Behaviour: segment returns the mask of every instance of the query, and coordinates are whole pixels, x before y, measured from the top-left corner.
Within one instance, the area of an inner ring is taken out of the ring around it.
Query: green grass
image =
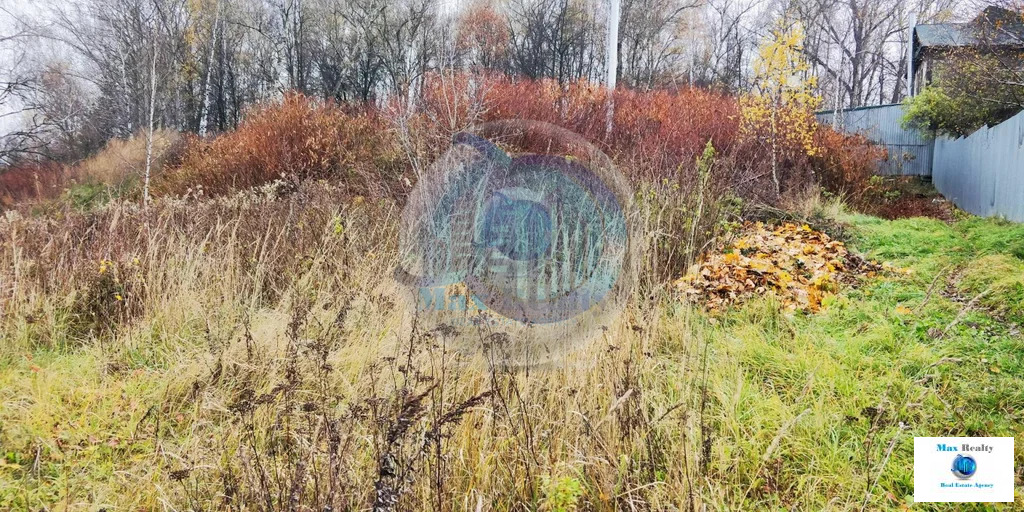
[[[1018,253],[1024,227],[999,221],[970,218],[951,224],[929,219],[884,220],[855,214],[842,219],[851,225],[852,245],[872,258],[908,270],[874,277],[827,300],[823,311],[813,315],[785,312],[773,299],[758,300],[720,317],[710,317],[677,302],[664,305],[648,363],[640,369],[638,401],[659,416],[673,403],[686,403],[685,414],[664,415],[657,429],[662,442],[673,449],[692,449],[688,470],[697,499],[715,510],[891,510],[987,510],[1014,506],[980,505],[913,504],[912,448],[914,436],[1016,436],[1018,469],[1024,464],[1024,341],[1017,326],[1024,310],[1024,263]],[[0,509],[147,510],[173,503],[178,510],[187,509],[184,486],[167,475],[177,467],[210,468],[221,454],[205,460],[186,460],[194,446],[214,446],[230,437],[232,416],[224,411],[227,400],[186,401],[188,373],[202,374],[211,359],[163,340],[159,357],[138,348],[111,352],[89,345],[67,345],[25,353],[3,353],[0,365]],[[540,509],[571,510],[574,505],[608,511],[607,494],[595,477],[606,456],[590,452],[574,463],[559,458],[550,473],[535,477]],[[604,366],[583,371],[580,383],[541,376],[526,398],[549,396],[553,401],[536,404],[565,424],[546,427],[571,432],[576,416],[555,414],[579,406],[562,402],[563,394],[537,391],[549,381],[553,387],[611,382],[596,376]],[[680,503],[681,452],[672,451],[648,488],[655,503]],[[470,429],[452,441],[474,449],[506,445],[478,442],[498,428],[484,421],[485,430]],[[629,458],[644,455],[622,449],[608,457],[624,479]],[[594,401],[601,416],[623,390],[592,389],[608,398]],[[555,459],[563,455],[553,447],[576,440],[552,438],[541,450]],[[234,383],[210,384],[210,396],[230,396]],[[198,333],[164,332],[163,339],[196,338]],[[965,303],[987,290],[970,311],[963,312]],[[696,461],[704,450],[709,456],[704,470]],[[488,453],[494,463],[505,461],[500,453]],[[356,391],[354,376],[345,393]]]
[[[1021,432],[1024,416],[1024,339],[1013,322],[998,317],[1003,312],[1019,321],[1023,298],[1024,263],[1005,252],[1012,249],[1022,226],[974,218],[952,225],[930,219],[885,220],[852,215],[854,245],[875,259],[909,269],[909,273],[880,277],[832,299],[825,310],[815,315],[784,315],[771,303],[752,304],[733,313],[711,329],[710,389],[714,390],[715,414],[718,427],[715,486],[732,499],[725,503],[727,508],[757,509],[794,507],[810,509],[853,508],[865,498],[870,508],[900,508],[913,502],[913,436],[1017,436],[1017,466],[1022,465]],[[955,280],[964,267],[963,277],[951,285],[956,293],[969,297],[989,285],[994,289],[943,336],[935,336],[955,321],[963,306],[943,296],[946,280]],[[920,504],[912,508],[949,510],[988,509],[991,505],[959,506]],[[760,457],[778,436],[777,446],[767,460]],[[883,468],[882,459],[892,442],[892,455]],[[922,304],[932,282],[937,282],[927,304]],[[866,498],[870,484],[879,479]]]
[[[27,508],[27,503],[49,503],[56,507],[75,509],[96,508],[124,502],[124,497],[136,492],[140,481],[152,480],[151,472],[160,470],[154,451],[156,447],[152,437],[139,435],[140,422],[152,404],[157,404],[166,385],[166,376],[160,372],[141,369],[124,373],[112,372],[98,351],[85,350],[74,353],[46,353],[26,354],[0,364],[0,449],[4,459],[0,463],[0,508],[16,510]],[[140,506],[156,506],[155,495],[148,498],[135,502]]]

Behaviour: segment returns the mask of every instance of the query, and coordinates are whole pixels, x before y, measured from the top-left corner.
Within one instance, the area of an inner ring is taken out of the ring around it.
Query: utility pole
[[[915,72],[914,65],[914,35],[916,23],[916,13],[911,12],[909,18],[909,29],[907,49],[908,53],[907,58],[907,75],[906,80],[907,90],[906,94],[908,98],[914,96],[915,92],[914,87],[914,76]]]

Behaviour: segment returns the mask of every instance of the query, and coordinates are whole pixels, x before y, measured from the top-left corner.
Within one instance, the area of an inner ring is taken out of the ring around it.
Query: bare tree
[[[0,54],[5,57],[6,65],[0,72],[0,127],[7,125],[8,129],[0,139],[0,165],[8,165],[22,158],[46,156],[47,141],[45,135],[45,120],[31,99],[38,86],[38,81],[26,72],[24,43],[31,34],[29,27],[15,14],[4,8],[0,8],[0,12],[10,19],[11,28],[7,33],[0,32]]]
[[[747,86],[745,77],[749,52],[757,46],[758,27],[755,23],[755,15],[762,7],[762,0],[709,0],[705,7],[702,23],[706,32],[705,38],[706,42],[703,46],[697,45],[698,51],[692,55],[694,60],[691,64],[692,83],[721,89],[728,92],[739,92]]]
[[[785,15],[794,17],[803,24],[806,32],[805,52],[813,66],[811,71],[822,78],[822,90],[828,95],[840,95],[831,103],[852,107],[874,103],[896,102],[900,100],[906,89],[907,54],[906,50],[908,22],[913,11],[922,22],[926,22],[951,9],[956,4],[951,0],[924,0],[913,2],[894,0],[797,0],[785,5]]]
[[[511,60],[513,72],[532,78],[553,78],[562,83],[583,79],[599,81],[603,70],[604,31],[598,21],[595,5],[569,0],[515,0],[508,5]]]
[[[702,5],[699,0],[623,0],[622,5],[622,20],[621,35],[616,50],[619,55],[618,73],[623,83],[633,87],[649,88],[674,82],[675,74],[682,72],[684,53],[686,42],[683,38],[685,31],[686,14]]]
[[[210,88],[215,52],[217,48],[217,38],[219,33],[220,9],[220,3],[216,2],[214,7],[215,11],[215,15],[211,30],[209,55],[207,59],[207,70],[203,85],[202,98],[202,104],[199,123],[198,134],[201,137],[205,137],[207,129],[207,121],[209,110],[209,100]],[[150,116],[152,119],[153,102],[151,93],[151,112]]]
[[[146,143],[146,158],[144,174],[143,197],[143,205],[148,206],[150,199],[150,182],[152,165],[153,141],[155,125],[154,124],[154,118],[157,90],[156,92],[157,59],[158,55],[157,50],[156,38],[154,33],[152,45],[153,49],[151,57],[150,69],[149,106],[148,127]]]
[[[505,18],[491,5],[484,3],[480,3],[470,7],[459,20],[456,45],[456,57],[464,61],[470,69],[479,70],[508,70],[508,62],[510,38],[509,28]]]
[[[50,155],[46,150],[49,145],[45,133],[45,121],[33,105],[26,104],[25,99],[33,87],[32,81],[23,76],[12,76],[0,81],[0,120],[12,127],[0,139],[0,165],[8,165],[27,157],[46,157]]]

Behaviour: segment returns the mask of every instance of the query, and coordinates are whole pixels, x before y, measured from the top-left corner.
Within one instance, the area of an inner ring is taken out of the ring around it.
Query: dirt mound
[[[788,309],[814,312],[820,309],[823,298],[838,291],[841,285],[854,283],[859,277],[871,277],[889,267],[866,261],[847,249],[845,244],[807,226],[788,223],[776,227],[758,222],[745,224],[737,237],[730,243],[720,246],[718,251],[708,254],[684,276],[674,283],[687,299],[714,311],[759,295],[775,294]]]

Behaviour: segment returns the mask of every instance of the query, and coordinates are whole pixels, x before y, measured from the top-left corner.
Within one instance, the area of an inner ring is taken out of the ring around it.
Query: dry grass
[[[145,171],[147,135],[141,134],[128,139],[112,139],[96,154],[76,165],[72,173],[78,181],[100,183],[113,186],[119,185],[130,179],[138,179]],[[173,156],[181,138],[179,132],[162,129],[154,131],[153,140],[153,157],[152,168],[158,172],[162,169],[168,158]]]
[[[145,171],[147,137],[143,133],[128,139],[112,139],[97,153],[82,161],[67,165],[56,162],[24,162],[7,169],[0,170],[0,209],[18,209],[25,211],[48,202],[64,202],[84,209],[104,202],[112,197],[134,195]],[[154,133],[153,148],[152,173],[157,176],[167,164],[175,160],[181,148],[182,138],[179,133],[168,130],[159,130]],[[63,205],[50,205],[50,209]]]
[[[644,503],[658,508],[695,499],[688,483],[696,478],[700,437],[693,429],[698,356],[679,331],[661,333],[647,303],[632,305],[629,322],[613,327],[560,370],[511,370],[491,363],[494,353],[458,354],[446,346],[446,332],[417,332],[388,276],[394,264],[396,207],[388,202],[372,204],[327,185],[308,184],[282,198],[271,188],[201,202],[165,201],[146,211],[118,202],[92,213],[71,215],[61,223],[9,215],[2,223],[4,367],[29,361],[34,384],[8,380],[3,386],[4,420],[31,418],[3,431],[17,453],[36,453],[23,475],[36,483],[28,495],[0,493],[8,506],[56,503],[58,497],[73,508],[90,503],[149,508],[166,501],[208,510],[260,503],[271,509],[307,507],[407,509],[475,507],[478,500],[501,509],[525,502],[544,509],[563,510],[566,500],[608,509]],[[32,354],[74,354],[78,381],[50,380],[71,368],[41,363]],[[667,361],[653,354],[674,345],[670,372],[682,378],[665,379]],[[116,383],[112,396],[100,382]]]
[[[924,338],[928,325],[948,325],[960,307],[937,295],[913,319],[894,312],[897,304],[914,304],[948,259],[970,257],[952,227],[928,220],[895,224],[856,218],[882,255],[919,272],[879,281],[829,300],[818,316],[787,316],[775,301],[762,301],[713,319],[661,293],[651,257],[662,244],[652,235],[644,277],[622,320],[561,366],[512,370],[492,364],[489,349],[468,356],[449,350],[446,331],[418,332],[387,277],[394,264],[396,204],[354,198],[330,185],[307,183],[283,196],[276,186],[205,201],[160,201],[147,212],[120,201],[89,213],[68,212],[61,221],[10,215],[0,221],[1,346],[0,355],[0,509],[342,510],[376,508],[380,510],[622,510],[889,509],[908,503],[913,435],[1012,435],[1022,422],[1011,410],[1022,410],[1020,339],[974,311],[939,343]],[[935,363],[951,357],[987,360],[981,384],[963,383],[957,367]],[[666,213],[642,202],[638,215],[661,227]],[[971,232],[996,240],[1005,228],[985,224]],[[990,330],[980,339],[976,325]]]

